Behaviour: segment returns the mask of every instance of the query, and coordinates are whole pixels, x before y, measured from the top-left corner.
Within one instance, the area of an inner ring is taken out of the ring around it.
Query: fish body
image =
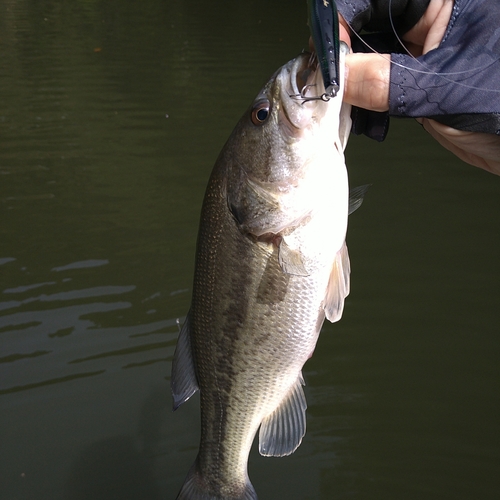
[[[305,433],[306,402],[303,390],[302,367],[314,350],[325,316],[331,321],[337,321],[342,314],[344,299],[349,292],[349,260],[345,243],[348,212],[348,182],[343,152],[350,128],[349,107],[341,104],[342,92],[327,102],[307,99],[307,93],[321,94],[324,90],[321,73],[313,64],[309,54],[303,54],[282,67],[265,86],[237,125],[220,154],[211,175],[204,199],[198,237],[192,304],[180,334],[174,358],[171,383],[175,409],[199,389],[201,401],[201,440],[198,454],[177,499],[206,499],[217,500],[256,499],[257,495],[248,478],[247,465],[251,445],[259,427],[259,452],[268,456],[287,456],[298,447]],[[298,98],[304,86],[306,99]]]

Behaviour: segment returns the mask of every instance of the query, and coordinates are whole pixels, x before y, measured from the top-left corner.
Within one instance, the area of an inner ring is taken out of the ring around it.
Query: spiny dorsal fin
[[[338,321],[342,315],[345,297],[349,294],[350,288],[350,263],[346,243],[344,243],[340,250],[337,252],[330,276],[326,294],[323,304],[323,306],[327,319],[332,322]]]
[[[189,333],[189,313],[180,332],[172,363],[171,386],[171,390],[173,398],[173,409],[174,411],[182,404],[190,398],[199,389],[195,371],[194,362],[191,349],[191,345]]]
[[[359,186],[350,190],[349,193],[349,203],[348,214],[351,214],[360,207],[363,201],[365,195],[367,191],[371,184],[367,184],[365,185]]]
[[[259,434],[259,451],[261,455],[278,457],[289,455],[295,451],[301,442],[306,430],[306,417],[305,413],[307,405],[303,389],[304,382],[301,372],[296,381],[277,409],[262,421]]]

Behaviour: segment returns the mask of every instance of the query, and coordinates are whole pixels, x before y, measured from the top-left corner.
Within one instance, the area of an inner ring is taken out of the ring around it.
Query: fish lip
[[[282,100],[281,113],[283,119],[282,123],[290,135],[295,136],[300,136],[304,129],[308,127],[317,108],[317,101],[304,101],[301,97],[301,92],[306,85],[315,85],[317,81],[317,76],[318,68],[317,59],[310,52],[304,52],[289,63],[284,74],[282,74],[281,96]]]
[[[297,96],[301,95],[302,89],[314,79],[315,73],[318,67],[317,58],[308,52],[305,52],[293,60],[292,66],[290,72],[290,80],[292,87],[292,95]]]

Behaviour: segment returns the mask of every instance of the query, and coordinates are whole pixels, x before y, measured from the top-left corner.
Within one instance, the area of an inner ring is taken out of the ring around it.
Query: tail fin
[[[229,496],[227,494],[210,491],[197,467],[195,463],[189,471],[181,490],[176,499],[177,500],[259,500],[256,493],[248,478],[243,491],[235,492]]]

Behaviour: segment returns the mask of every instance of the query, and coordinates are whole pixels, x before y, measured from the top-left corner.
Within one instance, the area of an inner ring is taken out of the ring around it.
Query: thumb
[[[390,66],[390,54],[374,54],[354,53],[346,56],[346,81],[344,97],[345,101],[355,106],[374,111],[383,112],[389,109]]]

